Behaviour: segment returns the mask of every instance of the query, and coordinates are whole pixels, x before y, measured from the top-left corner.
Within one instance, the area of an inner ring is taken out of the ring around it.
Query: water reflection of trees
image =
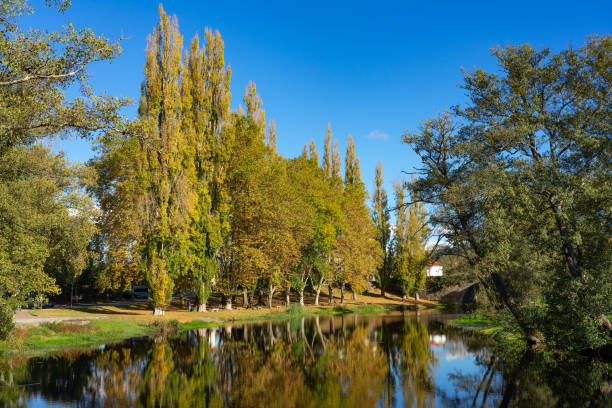
[[[553,369],[543,369],[542,361],[504,359],[494,354],[477,337],[407,316],[388,317],[333,316],[249,325],[230,325],[194,331],[166,340],[136,340],[84,353],[69,353],[47,358],[0,364],[0,405],[19,406],[28,403],[27,397],[39,395],[48,402],[66,402],[86,406],[206,406],[359,407],[382,406],[492,406],[506,403],[512,406],[553,406],[560,401],[574,401],[576,406],[587,399],[606,404],[609,395],[601,392],[610,373],[602,369],[592,371],[593,366],[585,366],[572,378],[575,395],[562,390],[565,385]],[[438,354],[432,351],[430,340],[433,333],[445,340],[444,352],[460,356],[468,353],[476,358],[479,370],[466,372],[456,371],[437,385],[434,373],[438,363]],[[578,389],[585,378],[590,384],[582,394]],[[570,373],[573,366],[568,362],[563,372]],[[445,385],[447,380],[453,385],[452,391]]]

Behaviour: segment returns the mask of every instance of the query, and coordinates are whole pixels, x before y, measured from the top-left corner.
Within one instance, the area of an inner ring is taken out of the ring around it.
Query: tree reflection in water
[[[420,318],[412,313],[381,316],[338,316],[244,325],[231,325],[193,331],[168,339],[137,339],[87,352],[65,352],[55,356],[3,362],[0,366],[0,405],[26,406],[36,402],[42,405],[61,402],[87,406],[155,406],[342,407],[401,406],[427,407],[438,406],[583,406],[605,406],[610,403],[610,366],[603,363],[589,360],[559,362],[540,355],[527,355],[516,358],[504,353],[494,353],[483,338],[442,325],[433,318]]]

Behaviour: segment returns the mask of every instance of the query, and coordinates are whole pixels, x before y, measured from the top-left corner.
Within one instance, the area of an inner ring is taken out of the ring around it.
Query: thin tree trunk
[[[300,305],[304,306],[304,288],[302,288],[299,293],[299,299]],[[318,302],[318,299],[317,300]]]
[[[328,303],[331,304],[335,303],[334,302],[333,293],[333,289],[331,285],[328,285],[329,295]]]
[[[286,306],[289,306],[290,304],[290,290],[291,290],[289,286],[286,291]]]
[[[386,297],[385,294],[385,288],[381,286],[380,291],[381,291],[381,295],[383,298]]]
[[[340,288],[341,292],[341,303],[344,304],[345,302],[345,294],[344,283],[342,283]]]
[[[165,312],[162,308],[159,307],[155,307],[153,313],[154,316],[162,316],[166,313]]]
[[[228,296],[227,299],[225,307],[228,310],[232,310],[232,296]]]
[[[319,287],[315,289],[315,302],[314,304],[318,306],[319,304],[319,300],[321,288]]]
[[[243,288],[243,308],[248,308],[249,304],[248,297],[248,293],[246,288]]]
[[[352,299],[353,301],[357,301],[358,300],[357,297],[357,293],[354,291],[352,291]]]
[[[268,307],[271,308],[272,308],[272,303],[274,291],[275,290],[273,286],[271,284],[269,287],[268,303]]]

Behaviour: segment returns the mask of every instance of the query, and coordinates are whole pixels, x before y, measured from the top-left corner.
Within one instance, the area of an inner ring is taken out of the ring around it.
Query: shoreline
[[[151,336],[168,331],[179,332],[222,325],[228,323],[245,323],[274,320],[286,320],[323,315],[364,314],[380,314],[395,311],[440,310],[448,307],[432,302],[399,302],[387,298],[388,302],[356,302],[315,306],[294,304],[282,307],[241,309],[200,312],[189,312],[176,308],[170,308],[164,316],[154,316],[145,304],[135,304],[127,306],[98,306],[68,309],[47,309],[23,312],[29,313],[32,317],[27,319],[29,324],[20,324],[6,340],[0,342],[0,358],[40,356],[63,350],[74,349],[85,350],[110,343],[115,343],[135,337]]]

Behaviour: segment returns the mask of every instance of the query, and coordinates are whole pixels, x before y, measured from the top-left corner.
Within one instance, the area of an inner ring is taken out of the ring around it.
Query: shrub
[[[46,322],[39,325],[44,328],[59,334],[84,333],[90,331],[91,329],[89,322],[79,323],[67,323],[58,321],[56,322]]]
[[[166,321],[168,320],[155,320],[148,325],[148,326],[154,330],[153,337],[160,337],[164,338],[177,333],[179,328],[179,322],[176,320]]]
[[[11,332],[14,328],[13,315],[13,310],[11,306],[4,300],[0,298],[0,340],[6,339]]]

